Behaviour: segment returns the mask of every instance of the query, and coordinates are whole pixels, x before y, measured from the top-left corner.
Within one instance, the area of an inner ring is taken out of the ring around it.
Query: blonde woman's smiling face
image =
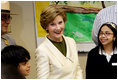
[[[54,20],[50,23],[48,24],[47,29],[49,33],[48,38],[49,38],[54,41],[58,42],[62,41],[62,37],[65,25],[65,23],[62,17],[63,16],[57,15],[59,16],[56,16]]]

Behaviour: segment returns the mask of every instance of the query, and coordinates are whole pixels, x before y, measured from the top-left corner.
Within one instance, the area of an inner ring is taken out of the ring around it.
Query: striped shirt
[[[107,22],[115,22],[113,23],[117,24],[117,5],[113,5],[113,6],[108,7],[101,10],[97,15],[94,21],[92,32],[92,38],[96,45],[98,44],[98,38],[97,40],[98,34],[98,32],[100,28],[102,25],[103,24]]]

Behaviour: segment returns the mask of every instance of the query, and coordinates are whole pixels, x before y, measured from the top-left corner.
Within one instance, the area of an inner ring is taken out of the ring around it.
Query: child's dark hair
[[[107,27],[108,25],[108,29],[109,27],[112,31],[115,38],[116,36],[116,38],[113,43],[113,51],[116,47],[117,49],[117,25],[115,23],[111,22],[106,22],[108,23],[104,23],[99,30],[98,37],[98,46],[101,46],[102,50],[103,48],[102,44],[99,39],[100,32],[102,27],[106,25]]]
[[[24,48],[22,46],[14,45],[10,45],[6,47],[1,51],[1,62],[4,63],[11,64],[17,66],[19,66],[17,65],[21,62],[28,62],[26,61],[30,60],[30,55],[28,51]]]

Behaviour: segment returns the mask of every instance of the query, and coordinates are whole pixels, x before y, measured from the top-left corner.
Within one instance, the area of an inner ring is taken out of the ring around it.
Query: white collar
[[[106,54],[104,50],[103,49],[103,53],[100,46],[99,48],[99,54],[101,55]],[[117,54],[117,49],[115,47],[114,51],[112,51],[110,55]]]
[[[112,56],[113,55],[113,51],[109,54],[108,54],[104,51],[103,50],[103,55],[108,56]]]

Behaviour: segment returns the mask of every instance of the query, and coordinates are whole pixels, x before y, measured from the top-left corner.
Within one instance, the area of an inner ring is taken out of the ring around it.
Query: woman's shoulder
[[[36,51],[42,50],[41,51],[45,49],[45,44],[47,43],[45,38],[38,46],[37,45]]]
[[[72,38],[67,36],[64,36],[64,40],[65,39],[69,41],[74,41],[74,42],[76,41]]]
[[[46,56],[48,52],[46,49],[46,46],[44,44],[40,44],[36,49],[35,52],[36,56]]]
[[[46,36],[42,41],[42,43],[41,41],[37,48],[38,50],[38,48],[42,48],[46,46],[44,45],[47,44],[50,42]]]

